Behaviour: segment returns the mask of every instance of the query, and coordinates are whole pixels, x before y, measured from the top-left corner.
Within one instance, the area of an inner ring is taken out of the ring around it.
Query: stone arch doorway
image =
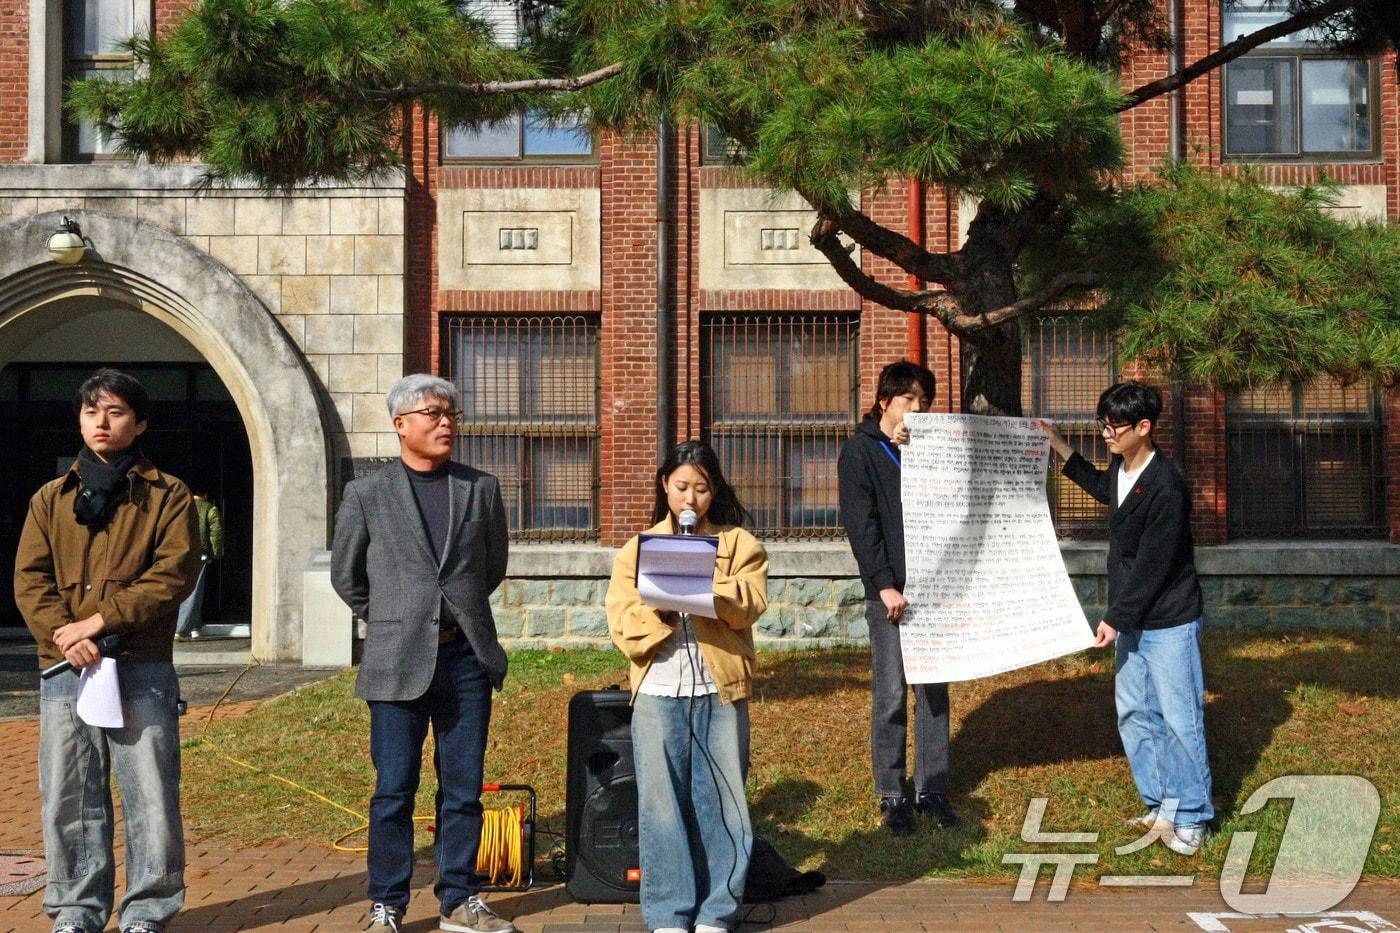
[[[246,430],[253,470],[252,651],[259,660],[300,660],[302,575],[310,555],[326,547],[329,524],[328,445],[323,413],[304,359],[264,306],[230,270],[170,231],[137,219],[90,211],[68,211],[92,245],[83,261],[70,267],[50,262],[45,243],[63,215],[57,212],[36,215],[0,228],[0,367],[60,322],[80,314],[96,300],[149,315],[182,337],[212,367],[236,406]]]

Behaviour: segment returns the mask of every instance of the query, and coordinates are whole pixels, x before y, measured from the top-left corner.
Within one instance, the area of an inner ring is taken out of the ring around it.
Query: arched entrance
[[[178,334],[211,366],[241,415],[251,455],[253,476],[251,617],[253,656],[261,660],[300,660],[302,574],[311,553],[325,549],[329,525],[328,442],[320,405],[304,360],[268,310],[230,270],[169,231],[137,219],[87,211],[69,211],[92,244],[84,261],[69,267],[50,262],[45,242],[62,217],[58,212],[37,215],[0,228],[0,366],[63,321],[102,308],[122,307],[150,316]]]

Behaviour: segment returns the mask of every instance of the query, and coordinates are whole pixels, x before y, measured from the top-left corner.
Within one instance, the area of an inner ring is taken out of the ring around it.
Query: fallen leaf
[[[1357,704],[1341,703],[1338,708],[1343,712],[1349,715],[1354,716],[1364,715],[1367,711],[1365,708]]]
[[[1384,853],[1390,852],[1392,848],[1392,845],[1387,843],[1380,846],[1380,851]]]

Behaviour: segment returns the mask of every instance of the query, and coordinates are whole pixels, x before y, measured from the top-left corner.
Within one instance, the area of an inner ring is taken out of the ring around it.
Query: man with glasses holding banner
[[[480,798],[493,689],[501,689],[508,665],[487,599],[505,577],[509,533],[497,477],[450,460],[461,414],[454,385],[436,376],[415,373],[393,383],[385,400],[401,445],[401,458],[370,476],[348,484],[336,521],[332,557],[332,582],[337,592],[368,626],[355,693],[369,703],[371,753],[378,777],[369,810],[368,894],[371,904],[368,931],[398,933],[410,895],[414,842],[413,812],[425,739],[430,723],[435,737],[437,895],[441,904],[440,929],[457,933],[515,933],[514,925],[494,914],[477,895],[482,883],[475,870],[483,822]]]
[[[1107,470],[1100,470],[1072,449],[1052,423],[1035,421],[1064,462],[1063,473],[1097,500],[1109,506],[1109,605],[1097,628],[1096,648],[1116,643],[1115,692],[1119,729],[1134,780],[1147,811],[1129,822],[1133,827],[1155,832],[1169,849],[1193,856],[1207,838],[1207,823],[1214,817],[1204,724],[1204,694],[1200,647],[1203,601],[1194,566],[1190,493],[1179,470],[1155,449],[1152,433],[1163,406],[1158,389],[1132,381],[1110,386],[1097,401],[1097,422],[1112,459]]]

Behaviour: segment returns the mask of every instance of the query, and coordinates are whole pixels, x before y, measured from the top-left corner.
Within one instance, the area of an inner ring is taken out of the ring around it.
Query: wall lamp
[[[79,224],[64,214],[62,221],[47,241],[47,248],[53,261],[59,264],[70,265],[77,263],[83,258],[87,248]]]

